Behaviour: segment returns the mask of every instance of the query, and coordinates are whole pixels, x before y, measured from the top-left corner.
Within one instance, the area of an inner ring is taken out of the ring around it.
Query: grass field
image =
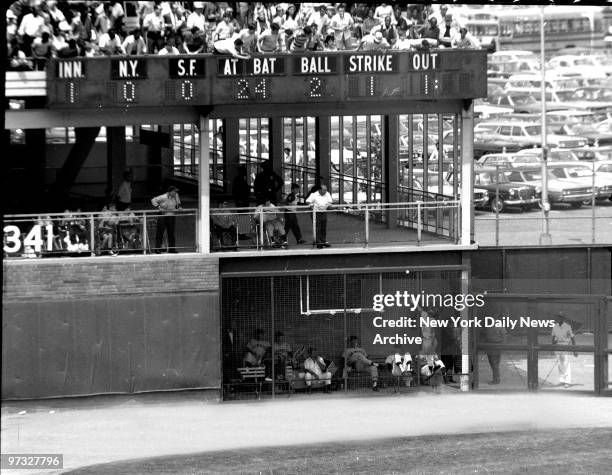
[[[570,429],[559,431],[540,431],[428,436],[378,440],[371,442],[342,443],[247,449],[144,459],[86,467],[67,473],[76,474],[159,474],[244,473],[280,474],[289,473],[372,473],[447,474],[484,473],[508,474],[513,473],[562,474],[609,474],[612,470],[612,429]]]

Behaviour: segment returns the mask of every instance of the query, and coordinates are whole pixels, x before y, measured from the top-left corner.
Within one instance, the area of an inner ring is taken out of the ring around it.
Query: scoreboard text
[[[250,103],[286,104],[316,102],[426,100],[470,99],[486,96],[486,52],[470,50],[439,50],[428,52],[407,52],[391,51],[380,53],[351,52],[329,53],[258,55],[245,60],[215,55],[101,57],[56,60],[48,70],[48,105],[52,108],[93,108],[141,106],[198,105],[226,105]]]

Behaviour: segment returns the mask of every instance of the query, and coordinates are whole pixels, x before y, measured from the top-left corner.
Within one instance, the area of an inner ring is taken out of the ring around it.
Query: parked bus
[[[493,43],[497,51],[510,48],[519,50],[540,51],[540,23],[541,7],[536,7],[486,10],[476,10],[467,14],[465,18],[465,24],[469,31],[479,39],[484,47]],[[550,6],[544,8],[546,51],[547,55],[566,48],[580,48],[599,49],[604,47],[606,33],[603,7],[582,6]],[[612,12],[607,12],[607,16],[612,16]]]

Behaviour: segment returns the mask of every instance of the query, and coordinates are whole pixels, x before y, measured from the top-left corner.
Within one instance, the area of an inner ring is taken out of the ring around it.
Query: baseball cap
[[[204,2],[201,2],[197,1],[193,3],[194,7],[194,9],[203,9],[204,7]]]
[[[374,40],[375,42],[379,42],[382,41],[383,37],[383,36],[382,32],[378,31],[379,32],[376,32],[374,36]]]

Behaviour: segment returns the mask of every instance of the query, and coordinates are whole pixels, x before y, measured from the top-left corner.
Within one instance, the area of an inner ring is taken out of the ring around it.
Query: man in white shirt
[[[575,345],[575,338],[571,327],[562,311],[557,313],[553,315],[556,319],[556,323],[552,330],[552,345],[564,346]],[[569,388],[571,383],[571,368],[569,354],[567,351],[555,351],[554,353],[557,359],[560,385],[562,385],[566,388]],[[577,357],[577,352],[573,355]]]
[[[345,7],[342,4],[337,7],[338,11],[332,18],[330,24],[331,31],[333,29],[335,42],[338,50],[343,50],[350,49],[351,44],[352,32],[354,21],[351,15],[345,11]]]
[[[31,13],[26,14],[22,19],[18,30],[18,34],[22,39],[22,50],[27,56],[31,56],[31,45],[34,39],[41,36],[45,25],[45,21],[38,8],[34,8]]]
[[[246,27],[241,30],[238,34],[238,38],[242,40],[241,52],[246,54],[251,53],[257,52],[257,38],[256,25],[253,23],[248,23]]]
[[[318,249],[332,246],[326,241],[327,219],[327,214],[326,210],[331,206],[333,202],[330,194],[327,190],[326,185],[321,185],[318,191],[316,191],[310,194],[306,201],[313,209],[316,225],[316,237],[315,239]]]
[[[147,49],[146,44],[143,38],[139,29],[135,29],[131,34],[127,36],[122,45],[123,50],[125,54],[130,55],[143,55],[147,53]]]
[[[162,41],[165,25],[165,20],[162,14],[162,10],[160,5],[155,5],[153,13],[150,13],[145,16],[143,22],[143,28],[146,32],[146,35],[149,54],[153,54],[158,50],[163,48]]]
[[[190,31],[193,27],[197,27],[200,31],[205,31],[206,27],[206,20],[205,16],[203,12],[204,8],[203,2],[194,2],[194,12],[187,17],[186,26]]]
[[[175,234],[175,229],[176,219],[175,212],[181,208],[181,202],[178,193],[178,187],[170,186],[167,193],[152,198],[151,203],[154,207],[161,211],[161,215],[157,219],[157,226],[155,242],[155,253],[159,254],[161,251],[164,232],[167,236],[168,248],[168,253],[176,253]]]
[[[163,48],[159,50],[158,55],[176,55],[180,54],[179,50],[176,48],[175,43],[175,37],[170,35],[167,39],[166,44]]]
[[[364,36],[361,40],[357,50],[364,51],[384,51],[390,48],[389,44],[383,37],[382,32],[378,31],[373,34],[368,34]]]
[[[318,355],[316,349],[310,347],[308,351],[309,357],[304,362],[304,377],[306,385],[310,391],[313,381],[315,381],[315,385],[324,385],[326,391],[330,389],[333,374],[328,370],[329,366],[328,362],[322,357]]]
[[[125,53],[122,46],[121,40],[118,35],[116,35],[115,31],[112,29],[107,32],[101,35],[98,40],[99,51],[107,55],[116,55]]]
[[[250,56],[241,54],[240,51],[243,46],[243,41],[239,38],[234,39],[229,37],[228,39],[219,40],[214,43],[214,52],[220,54],[227,54],[239,59],[249,59]]]

